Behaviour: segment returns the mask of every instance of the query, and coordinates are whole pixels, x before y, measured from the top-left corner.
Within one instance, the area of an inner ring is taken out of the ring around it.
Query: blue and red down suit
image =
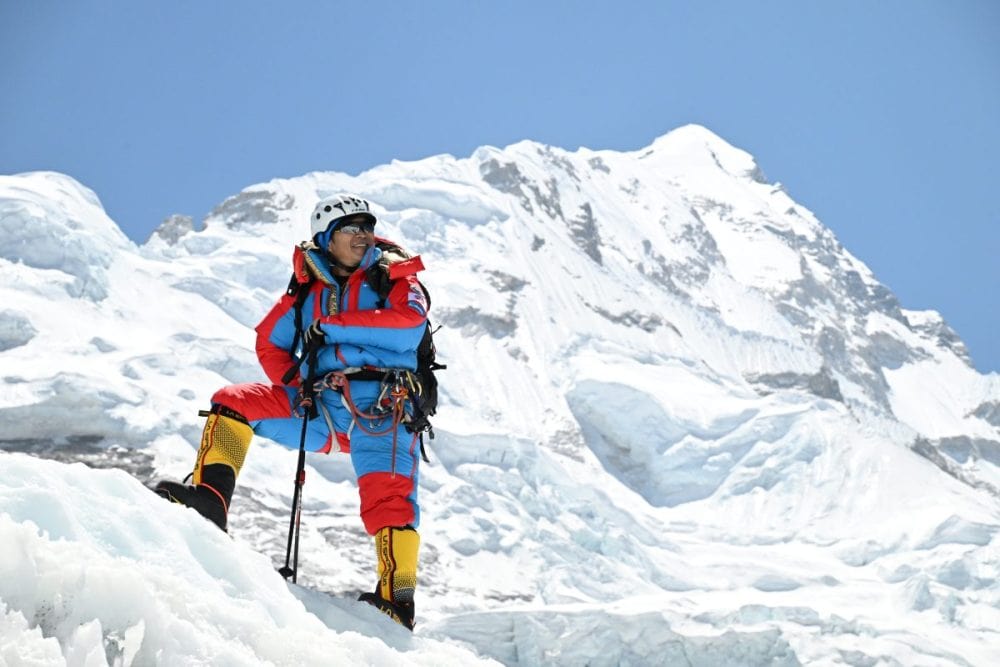
[[[381,259],[382,249],[372,246],[342,288],[338,285],[325,254],[309,243],[295,248],[293,264],[297,282],[311,285],[302,306],[301,320],[304,329],[319,317],[327,342],[317,355],[315,369],[303,362],[297,377],[287,386],[281,381],[303,352],[296,330],[293,295],[285,294],[257,326],[256,354],[271,384],[251,383],[226,386],[213,395],[212,404],[225,406],[244,415],[255,433],[297,450],[302,432],[302,418],[292,411],[302,377],[320,378],[331,371],[355,371],[359,369],[417,369],[417,348],[424,332],[428,303],[414,273],[423,268],[419,257],[390,265],[391,288],[383,308],[379,308],[379,296],[366,280],[366,269]],[[326,418],[317,416],[308,423],[305,445],[307,451],[328,453],[334,449],[349,453],[358,480],[361,518],[369,535],[385,527],[417,526],[420,520],[417,493],[419,450],[418,435],[409,433],[399,423],[393,434],[391,415],[376,423],[366,419],[361,429],[340,390],[326,389],[316,397],[331,418],[333,433]],[[380,381],[350,379],[349,392],[357,409],[368,413],[380,394]]]

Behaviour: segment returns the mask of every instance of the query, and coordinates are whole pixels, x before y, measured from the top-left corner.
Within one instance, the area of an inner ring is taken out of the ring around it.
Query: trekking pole
[[[308,407],[307,412],[303,417],[303,422],[293,494],[285,563],[278,571],[286,579],[290,579],[295,584],[297,580],[297,570],[299,543],[299,533],[301,513],[301,497],[305,476],[304,468],[305,462],[305,440],[309,418]]]
[[[291,578],[292,583],[297,583],[297,570],[299,546],[302,489],[304,485],[305,475],[305,444],[308,425],[315,400],[311,377],[303,380],[302,390],[303,397],[299,405],[305,408],[301,432],[297,466],[294,486],[285,564],[278,572],[286,579]],[[317,349],[309,349],[310,369],[314,368],[317,354]]]

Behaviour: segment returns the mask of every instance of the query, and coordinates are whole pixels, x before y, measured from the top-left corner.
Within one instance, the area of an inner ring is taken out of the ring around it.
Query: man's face
[[[343,265],[353,267],[359,265],[365,253],[374,243],[373,223],[363,217],[359,217],[340,223],[331,236],[328,250],[336,261]]]

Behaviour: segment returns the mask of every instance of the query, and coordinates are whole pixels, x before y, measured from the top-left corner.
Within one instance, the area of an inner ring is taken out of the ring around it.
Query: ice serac
[[[106,297],[108,289],[106,272],[117,252],[130,250],[135,247],[108,216],[94,193],[70,177],[54,172],[35,172],[12,176],[0,176],[0,258],[36,269],[58,271],[73,279],[64,286],[70,296],[98,301]]]
[[[287,284],[292,246],[307,234],[307,217],[317,198],[347,190],[372,199],[380,234],[423,256],[443,374],[431,459],[421,472],[424,523],[418,635],[460,642],[507,664],[641,663],[676,654],[695,664],[992,664],[989,647],[999,644],[1000,376],[975,373],[962,342],[936,312],[908,310],[813,214],[767,177],[751,155],[693,124],[668,133],[638,151],[564,150],[532,141],[380,166],[356,176],[324,171],[250,186],[222,202],[203,222],[174,219],[138,249],[123,238],[83,187],[60,175],[24,175],[0,180],[5,231],[31,223],[51,239],[88,231],[87,264],[52,260],[33,239],[0,241],[0,446],[94,464],[118,458],[137,475],[185,476],[198,444],[200,410],[220,384],[261,379],[253,354],[253,328]],[[301,580],[312,588],[341,592],[370,589],[371,546],[358,527],[352,469],[342,457],[310,457]],[[235,500],[230,533],[255,551],[281,557],[294,455],[263,440],[251,450]],[[82,606],[60,645],[85,648],[135,629]],[[28,638],[38,601],[22,592],[0,621]],[[27,536],[33,508],[20,506],[10,533],[42,553],[59,548]],[[342,613],[315,597],[302,595],[303,604],[330,627],[345,628]],[[34,524],[58,527],[64,510],[56,498]],[[215,573],[219,561],[194,549],[189,566]],[[254,658],[270,658],[268,647],[256,644]],[[33,637],[40,655],[52,647]],[[205,630],[228,638],[231,628]]]

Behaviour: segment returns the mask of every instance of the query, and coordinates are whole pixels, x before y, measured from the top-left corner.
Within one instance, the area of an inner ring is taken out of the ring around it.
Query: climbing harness
[[[366,411],[359,408],[352,397],[350,386],[350,380],[358,378],[359,373],[349,371],[332,371],[314,383],[312,387],[319,410],[323,415],[332,434],[335,430],[329,411],[320,398],[323,391],[332,390],[341,393],[343,403],[352,416],[352,423],[369,435],[376,436],[392,434],[392,474],[395,475],[396,454],[398,449],[399,426],[407,421],[406,403],[419,393],[420,385],[414,374],[410,371],[398,369],[377,370],[381,375],[381,382],[379,392],[372,406]],[[416,442],[420,434],[414,433],[411,449]],[[379,427],[388,418],[389,426]],[[421,454],[426,462],[426,456],[421,447]],[[367,372],[373,369],[366,369],[360,372]]]

